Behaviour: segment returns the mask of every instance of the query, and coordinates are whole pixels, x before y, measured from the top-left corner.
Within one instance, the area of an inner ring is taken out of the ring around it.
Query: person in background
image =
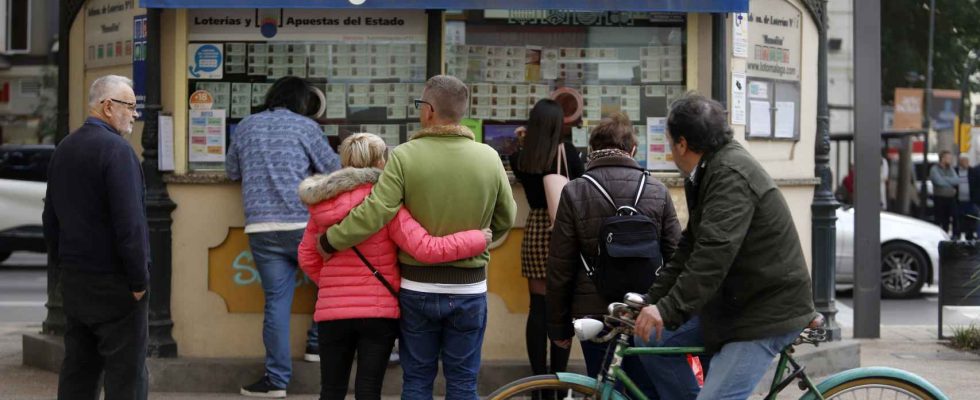
[[[957,197],[957,190],[960,180],[952,166],[953,156],[950,151],[944,150],[939,153],[940,161],[930,169],[930,179],[933,185],[934,215],[934,223],[949,234],[951,226],[955,226],[955,213]]]
[[[104,386],[106,399],[147,399],[148,377],[145,363],[148,337],[149,238],[145,209],[144,181],[140,162],[132,147],[123,136],[131,134],[137,113],[132,81],[122,76],[108,75],[95,79],[89,91],[89,116],[80,128],[66,137],[57,147],[49,164],[47,189],[42,216],[44,235],[53,268],[60,269],[66,323],[64,337],[65,352],[58,385],[58,399],[98,399],[100,386]]]
[[[847,175],[843,178],[836,191],[835,194],[836,199],[841,203],[850,205],[853,204],[854,192],[855,169],[853,163],[850,163]]]
[[[499,240],[511,229],[516,215],[516,206],[509,181],[498,153],[487,145],[476,142],[474,133],[460,123],[468,106],[469,90],[460,79],[446,75],[437,75],[428,80],[415,106],[420,109],[420,123],[423,128],[391,152],[381,176],[368,197],[339,223],[332,226],[317,239],[322,251],[332,253],[349,248],[371,237],[397,215],[403,204],[429,233],[443,235],[469,229],[491,228],[494,240]],[[401,279],[399,301],[401,314],[399,347],[403,376],[402,399],[431,399],[440,359],[446,383],[446,399],[478,399],[477,382],[487,321],[487,267],[490,257],[488,249],[477,256],[441,264],[433,264],[416,259],[404,251],[399,252]]]
[[[524,136],[524,147],[510,157],[510,164],[514,174],[523,187],[530,210],[526,222],[521,248],[521,273],[528,281],[530,304],[525,334],[526,347],[533,374],[538,375],[565,371],[570,353],[568,349],[551,344],[550,349],[551,358],[550,369],[548,361],[548,345],[546,307],[546,273],[551,232],[551,222],[548,211],[543,180],[545,175],[555,173],[560,165],[557,156],[559,147],[563,147],[567,162],[561,166],[563,173],[571,180],[583,175],[584,167],[573,144],[560,139],[564,114],[559,104],[552,99],[542,99],[532,108]]]
[[[298,268],[297,249],[303,236],[309,215],[296,190],[302,180],[312,173],[327,173],[340,169],[339,159],[326,140],[316,122],[305,116],[311,90],[305,79],[290,76],[281,78],[270,87],[264,103],[265,110],[247,117],[239,123],[227,154],[226,169],[229,179],[241,180],[245,219],[245,231],[260,277],[265,298],[263,340],[266,350],[265,375],[257,381],[241,388],[241,395],[260,397],[284,397],[292,374],[292,365],[289,340],[290,318]],[[308,330],[304,360],[319,361],[316,324]]]
[[[551,238],[547,269],[547,303],[548,335],[557,347],[570,348],[573,331],[573,318],[596,317],[601,320],[609,304],[598,291],[593,281],[586,273],[581,257],[592,258],[597,256],[600,225],[616,212],[599,191],[583,178],[568,183],[563,192]],[[625,115],[618,114],[602,120],[593,130],[589,140],[591,151],[586,172],[604,186],[617,204],[634,204],[641,175],[646,173],[633,158],[638,146],[632,125]],[[691,367],[684,356],[645,356],[641,357],[626,357],[623,361],[624,369],[649,399],[691,399],[696,398],[699,388]],[[657,226],[663,260],[667,263],[675,253],[682,232],[671,198],[665,185],[655,178],[648,176],[641,198],[636,202],[638,211],[652,219]],[[589,376],[597,376],[601,367],[612,355],[610,350],[616,342],[598,343],[582,340],[581,345]],[[684,340],[700,341],[699,323],[696,318],[683,326],[667,332],[661,341],[653,344],[660,346],[685,346]]]
[[[953,239],[959,240],[962,234],[968,240],[977,239],[976,219],[978,215],[976,204],[972,201],[973,195],[971,184],[971,175],[975,175],[974,170],[970,167],[970,158],[964,155],[959,158],[958,166],[955,169],[959,182],[957,189],[957,205],[956,210],[957,220],[954,226],[954,230]],[[972,181],[977,181],[975,176]]]
[[[318,175],[305,179],[299,187],[299,196],[309,207],[311,216],[299,249],[300,266],[319,288],[314,317],[319,328],[319,348],[321,359],[321,400],[344,399],[347,395],[348,382],[355,351],[357,355],[357,370],[354,395],[358,400],[379,399],[390,352],[398,333],[399,306],[396,294],[401,281],[397,263],[397,249],[403,249],[420,261],[434,263],[448,262],[481,254],[489,243],[491,234],[489,230],[470,230],[433,238],[404,208],[381,230],[360,244],[360,256],[349,248],[324,259],[316,249],[316,235],[339,222],[368,195],[380,176],[385,164],[386,145],[380,137],[369,133],[359,133],[346,138],[339,147],[342,169],[327,175]],[[376,269],[382,276],[372,276],[372,268]],[[370,268],[360,257],[371,263]]]

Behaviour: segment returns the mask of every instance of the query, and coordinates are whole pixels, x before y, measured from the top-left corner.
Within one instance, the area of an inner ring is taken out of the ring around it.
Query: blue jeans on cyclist
[[[649,399],[671,400],[682,399],[695,399],[700,389],[691,367],[688,363],[685,355],[677,356],[631,356],[623,358],[622,369]],[[665,330],[659,343],[647,343],[636,337],[631,338],[631,344],[644,347],[676,347],[701,346],[703,342],[699,318],[695,317],[674,331]],[[615,345],[615,341],[604,343],[581,342],[586,363],[588,376],[596,377],[601,369],[612,358],[612,349]],[[622,385],[618,383],[620,390]]]
[[[712,356],[710,369],[698,399],[703,400],[740,400],[748,398],[768,369],[773,360],[781,351],[798,337],[801,331],[795,330],[791,332],[756,340],[735,342],[730,342],[722,346],[720,350]]]

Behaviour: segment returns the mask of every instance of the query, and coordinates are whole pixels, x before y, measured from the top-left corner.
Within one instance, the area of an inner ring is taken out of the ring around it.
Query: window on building
[[[30,51],[30,31],[31,9],[29,0],[0,0],[0,5],[4,14],[3,44],[5,53],[21,53]]]

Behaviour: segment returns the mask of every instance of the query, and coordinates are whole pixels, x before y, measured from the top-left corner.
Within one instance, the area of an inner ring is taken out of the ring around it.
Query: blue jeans
[[[629,356],[623,358],[622,368],[645,396],[652,400],[694,399],[697,395],[699,387],[685,356]],[[699,319],[695,317],[674,331],[664,330],[661,341],[657,343],[642,342],[636,337],[630,339],[630,343],[645,347],[669,346],[673,347],[688,346],[697,346],[702,343]],[[588,375],[593,377],[597,376],[601,368],[609,362],[616,342],[598,343],[587,341],[581,343]],[[622,390],[621,383],[617,387]]]
[[[801,331],[795,331],[788,333],[751,341],[731,342],[724,345],[712,358],[709,371],[698,399],[705,400],[744,400],[750,395],[768,369],[776,355],[796,339]]]
[[[481,351],[487,320],[487,305],[486,294],[459,295],[426,293],[403,289],[399,293],[401,315],[400,324],[401,336],[399,344],[400,360],[403,371],[403,385],[401,398],[407,400],[432,399],[433,383],[437,373],[438,360],[441,356],[446,385],[446,400],[477,399],[477,380],[481,359]]]
[[[656,395],[647,395],[652,400],[657,398],[664,400],[687,399],[692,400],[696,399],[701,389],[685,354],[675,356],[644,356],[638,357],[654,384]],[[637,337],[633,339],[641,347],[698,347],[703,346],[703,340],[700,321],[699,317],[694,317],[673,331],[669,330],[664,330],[660,341],[647,342]],[[708,356],[700,355],[703,365],[708,366]]]
[[[288,231],[273,231],[248,234],[249,242],[254,261],[259,273],[265,297],[263,333],[263,342],[266,349],[266,357],[265,364],[266,374],[274,385],[285,388],[291,379],[292,365],[289,340],[291,310],[297,279],[298,262],[297,257],[297,249],[303,235],[304,229]],[[317,332],[315,322],[307,333],[308,345],[317,346]]]

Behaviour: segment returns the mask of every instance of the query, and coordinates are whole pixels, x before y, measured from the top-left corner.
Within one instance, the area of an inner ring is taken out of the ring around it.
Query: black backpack
[[[639,212],[636,206],[642,195],[648,174],[642,172],[633,205],[618,206],[603,186],[594,178],[586,173],[582,176],[594,186],[615,210],[615,214],[606,218],[599,227],[599,237],[598,256],[594,258],[592,265],[580,254],[587,274],[594,283],[599,294],[608,302],[622,302],[625,294],[629,292],[645,293],[653,284],[663,265],[663,257],[661,251],[657,226],[651,218]]]

